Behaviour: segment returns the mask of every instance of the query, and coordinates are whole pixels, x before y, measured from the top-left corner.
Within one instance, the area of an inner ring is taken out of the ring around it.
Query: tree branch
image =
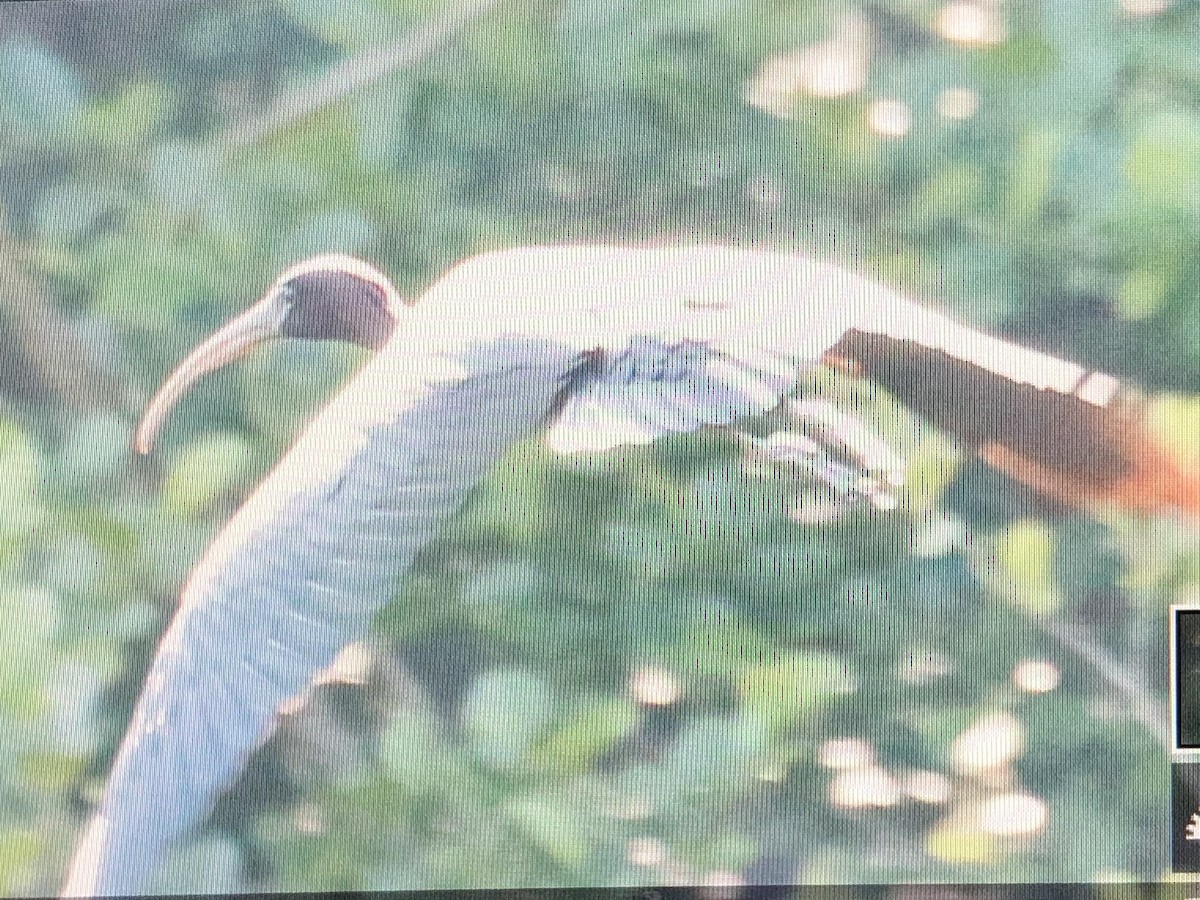
[[[412,30],[400,41],[342,62],[304,90],[282,98],[268,110],[246,121],[232,125],[215,140],[213,145],[219,152],[233,153],[252,145],[364,87],[394,72],[420,62],[448,43],[469,25],[500,4],[500,0],[466,0]]]
[[[7,321],[7,332],[19,347],[20,357],[28,367],[27,380],[76,409],[119,406],[123,397],[113,377],[96,362],[89,347],[78,335],[35,278],[28,273],[13,243],[0,225],[0,295],[4,317]]]
[[[1039,627],[1064,648],[1090,666],[1119,694],[1129,703],[1132,714],[1169,753],[1173,750],[1169,711],[1152,694],[1142,679],[1118,662],[1097,645],[1088,640],[1062,622],[1038,620]]]

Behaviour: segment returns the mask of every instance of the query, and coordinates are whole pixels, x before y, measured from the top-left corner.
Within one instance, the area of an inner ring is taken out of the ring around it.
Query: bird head
[[[328,254],[308,259],[285,270],[271,285],[258,302],[228,322],[198,346],[171,373],[146,407],[135,433],[134,448],[138,453],[148,453],[169,411],[199,378],[237,359],[265,341],[282,337],[310,340],[331,340],[351,342],[373,350],[381,347],[391,335],[403,302],[387,277],[365,261],[343,254]]]

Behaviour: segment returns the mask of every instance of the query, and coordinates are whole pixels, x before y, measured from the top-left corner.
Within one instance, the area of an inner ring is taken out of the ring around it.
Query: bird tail
[[[1115,379],[938,320],[938,327],[919,339],[851,329],[828,353],[834,361],[881,385],[923,417],[974,448],[987,463],[1045,495],[1074,507],[1111,503],[1132,511],[1149,514],[1173,508],[1200,518],[1200,466],[1194,435],[1171,434],[1170,421],[1179,422],[1179,398],[1144,399],[1121,387]],[[1200,424],[1200,401],[1196,401],[1195,417]]]
[[[1110,485],[1106,499],[1140,512],[1150,513],[1172,507],[1200,518],[1200,433],[1200,398],[1187,398],[1172,394],[1163,394],[1140,401],[1125,427],[1125,438],[1133,461],[1127,474]]]
[[[1128,434],[1119,436],[1115,442],[1130,449],[1120,471],[1102,475],[1066,468],[1056,468],[1021,454],[1018,449],[1000,444],[993,444],[980,448],[980,456],[992,466],[1040,492],[1070,505],[1112,504],[1133,512],[1149,515],[1175,509],[1200,518],[1200,477],[1195,462],[1190,462],[1156,439],[1151,430],[1136,422],[1128,425]]]
[[[1141,466],[1129,477],[1115,486],[1111,497],[1126,506],[1144,512],[1151,512],[1165,508],[1175,508],[1200,518],[1200,477],[1194,460],[1183,460],[1171,455],[1167,447],[1151,445]]]

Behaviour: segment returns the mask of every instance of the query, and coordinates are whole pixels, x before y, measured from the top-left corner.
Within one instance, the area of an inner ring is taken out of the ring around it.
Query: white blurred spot
[[[898,495],[890,491],[880,491],[871,489],[870,491],[864,490],[873,506],[877,509],[884,512],[891,511],[897,508],[899,504],[899,499]]]
[[[773,56],[764,61],[745,89],[746,100],[751,105],[782,118],[790,116],[795,98],[800,94],[821,98],[845,97],[859,92],[865,84],[869,66],[867,26],[859,16],[844,16],[832,37],[785,54]]]
[[[1002,42],[1005,37],[1005,27],[996,5],[986,2],[967,2],[956,0],[945,5],[937,12],[934,22],[934,29],[943,37],[952,42],[967,45],[992,45]]]
[[[745,194],[748,200],[755,203],[768,208],[777,208],[783,203],[783,193],[778,184],[766,175],[752,180],[745,186]]]
[[[951,660],[946,656],[934,650],[912,650],[897,664],[896,677],[901,681],[915,685],[927,684],[950,673],[952,666]]]
[[[944,557],[952,551],[964,541],[966,530],[961,520],[949,513],[943,513],[939,515],[931,515],[923,521],[913,525],[910,535],[910,551],[915,556],[928,559]]]
[[[800,57],[799,66],[800,87],[816,97],[839,97],[851,95],[861,90],[865,81],[866,67],[864,58],[840,41],[831,41],[812,48]]]
[[[819,752],[819,761],[822,766],[832,769],[850,769],[866,767],[874,763],[874,753],[872,745],[866,741],[858,738],[837,738],[824,741]]]
[[[747,883],[741,874],[727,869],[717,869],[705,874],[703,883],[708,886],[723,887],[738,887],[743,886]]]
[[[650,801],[644,797],[629,797],[624,799],[614,800],[606,805],[605,812],[614,818],[622,820],[633,821],[648,818],[653,810]]]
[[[742,888],[747,886],[746,880],[737,872],[727,869],[716,869],[705,874],[701,879],[702,889],[699,894],[706,900],[732,900],[743,895]]]
[[[911,115],[908,105],[902,101],[893,99],[881,99],[872,103],[868,112],[868,120],[871,130],[884,137],[898,138],[906,136],[911,128]]]
[[[914,771],[906,777],[903,784],[904,793],[918,802],[929,804],[940,804],[945,802],[949,799],[952,789],[950,781],[940,773],[929,771]]]
[[[1040,660],[1026,659],[1017,664],[1012,673],[1012,679],[1018,688],[1029,693],[1046,693],[1057,687],[1061,676],[1058,668],[1051,662]]]
[[[762,781],[773,783],[781,783],[786,779],[788,771],[787,766],[777,760],[763,764],[757,771],[755,777]]]
[[[815,492],[804,492],[787,503],[787,514],[790,519],[802,525],[814,526],[836,521],[847,509],[847,503],[823,496]]]
[[[321,809],[317,805],[309,803],[296,805],[292,812],[292,818],[295,828],[300,832],[306,834],[323,834],[326,830],[326,825]]]
[[[977,112],[979,101],[978,94],[973,90],[966,88],[947,88],[940,93],[937,102],[937,111],[940,116],[948,120],[964,120],[973,116]]]
[[[890,774],[878,766],[869,766],[842,771],[836,775],[830,785],[829,797],[831,805],[842,808],[888,807],[896,804],[900,798],[899,786]]]
[[[1142,17],[1160,14],[1170,7],[1170,0],[1121,0],[1120,4],[1123,12],[1129,17]]]
[[[680,698],[682,691],[678,679],[667,669],[656,666],[645,666],[637,671],[630,679],[629,690],[636,701],[644,705],[653,706],[667,706],[673,704]]]
[[[662,865],[667,860],[667,851],[665,845],[660,841],[654,838],[643,837],[630,840],[627,845],[627,858],[630,863],[637,866],[650,867]]]
[[[1024,748],[1024,730],[1022,724],[1009,713],[997,713],[983,717],[956,738],[950,748],[951,762],[956,769],[965,773],[981,773],[1002,767],[1020,755]]]
[[[990,799],[981,806],[978,815],[980,827],[985,831],[998,835],[1012,836],[1033,834],[1044,828],[1048,819],[1048,808],[1044,801],[1029,794],[1015,792],[997,796]]]

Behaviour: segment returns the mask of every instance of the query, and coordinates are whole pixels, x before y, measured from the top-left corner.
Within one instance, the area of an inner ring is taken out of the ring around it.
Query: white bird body
[[[200,821],[272,729],[282,707],[307,691],[344,645],[363,636],[416,555],[511,444],[547,426],[550,446],[563,451],[599,450],[753,415],[772,408],[794,386],[798,372],[818,364],[850,329],[922,340],[952,356],[979,353],[1038,387],[1070,392],[1089,375],[1077,366],[982,336],[853,273],[806,257],[713,247],[635,250],[606,247],[553,247],[484,254],[451,268],[410,307],[389,296],[397,328],[382,348],[322,411],[221,532],[192,573],[152,666],[99,808],[75,856],[63,893],[65,897],[142,892],[165,849]],[[330,257],[307,263],[303,273],[364,264]],[[287,293],[298,275],[282,276],[267,299]],[[164,387],[172,402],[182,387]]]
[[[874,281],[839,266],[802,255],[709,246],[634,249],[587,245],[522,248],[480,255],[451,268],[421,296],[421,307],[436,308],[452,322],[455,338],[473,334],[485,340],[505,331],[520,335],[540,334],[578,348],[598,347],[614,354],[625,351],[634,336],[701,343],[748,363],[786,359],[817,363],[850,328],[917,342],[961,359],[985,363],[990,370],[1040,389],[1070,393],[1082,379],[1095,378],[1093,404],[1108,403],[1119,384],[1112,378],[1050,355],[1009,343],[968,327]]]

